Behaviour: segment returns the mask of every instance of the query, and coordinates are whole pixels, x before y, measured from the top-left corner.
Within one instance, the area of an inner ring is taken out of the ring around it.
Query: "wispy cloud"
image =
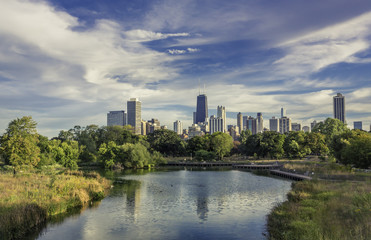
[[[278,72],[284,76],[290,76],[307,75],[314,72],[317,72],[333,64],[344,62],[349,62],[366,61],[356,58],[356,54],[366,50],[371,46],[369,39],[371,35],[371,12],[370,12],[344,22],[331,26],[322,29],[290,40],[277,46],[285,51],[285,56],[279,59],[274,63]]]

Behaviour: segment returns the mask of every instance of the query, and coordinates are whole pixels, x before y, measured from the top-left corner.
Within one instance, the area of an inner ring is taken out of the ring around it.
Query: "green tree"
[[[260,133],[252,135],[250,135],[247,139],[245,145],[245,152],[247,156],[260,156],[261,154],[261,146],[262,136],[264,136]]]
[[[63,141],[56,139],[52,139],[54,140],[49,141],[49,145],[48,149],[49,155],[54,160],[61,165],[70,169],[75,170],[79,167],[78,166],[77,164],[80,152],[79,146],[77,141],[67,141],[61,142]]]
[[[311,132],[306,135],[306,139],[307,145],[311,151],[311,153],[316,155],[319,156],[324,156],[328,154],[329,153],[329,149],[327,146],[326,142],[325,135],[322,134],[318,132]]]
[[[229,135],[225,133],[221,132],[216,132],[211,135],[210,145],[212,150],[215,151],[220,161],[221,160],[222,160],[225,155],[230,153],[230,152],[233,147],[233,138]]]
[[[328,118],[323,122],[321,122],[315,125],[315,126],[312,130],[312,132],[319,133],[323,134],[325,137],[325,139],[327,146],[331,146],[330,145],[334,136],[341,134],[344,132],[349,131],[349,130],[343,122],[337,119],[329,118]]]
[[[195,159],[197,159],[199,161],[210,161],[215,160],[216,156],[216,153],[214,152],[210,152],[202,149],[195,152]]]
[[[267,131],[262,133],[262,135],[258,152],[259,156],[264,157],[269,157],[273,159],[278,159],[282,157],[284,153],[283,146],[285,139],[285,135],[283,135],[277,132],[273,131]]]
[[[292,159],[295,158],[302,158],[308,154],[310,154],[310,149],[307,143],[306,138],[306,134],[302,131],[292,131],[287,134],[283,147],[287,157]]]
[[[209,138],[208,138],[204,136],[195,136],[193,137],[186,142],[188,142],[187,149],[188,153],[195,155],[196,152],[200,150],[209,151],[210,149],[210,145]]]
[[[239,140],[241,144],[239,145],[239,149],[242,153],[247,154],[247,148],[246,150],[247,145],[247,141],[250,135],[251,137],[252,133],[249,129],[245,130],[241,131],[241,132]]]
[[[341,161],[344,163],[348,163],[352,164],[356,167],[361,168],[366,168],[364,169],[371,167],[371,135],[366,133],[367,134],[362,134],[354,137],[349,140],[349,144],[346,144],[343,150],[342,149],[342,154]]]
[[[2,136],[0,141],[1,145],[0,151],[6,164],[9,164],[15,166],[26,165],[35,166],[39,163],[40,159],[40,149],[38,145],[39,141],[39,136],[37,132],[36,127],[37,123],[33,120],[31,116],[24,116],[24,117],[16,119],[10,122],[6,131]]]
[[[176,132],[166,129],[158,129],[160,130],[155,130],[154,132],[147,135],[148,142],[149,142],[152,149],[166,155],[171,155],[176,156],[181,155],[184,151],[184,149],[182,149],[181,139],[177,134]]]

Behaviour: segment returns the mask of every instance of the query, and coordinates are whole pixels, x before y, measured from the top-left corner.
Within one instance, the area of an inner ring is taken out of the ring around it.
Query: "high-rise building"
[[[179,135],[181,135],[183,133],[182,122],[178,120],[176,120],[173,124],[174,128],[173,128],[175,132]]]
[[[261,133],[262,131],[263,133],[263,127],[264,129],[263,124],[263,118],[262,113],[258,112],[257,115],[257,132]]]
[[[339,119],[341,121],[345,124],[345,98],[341,93],[337,93],[337,95],[333,97],[333,111],[334,117],[335,119]]]
[[[301,131],[302,129],[301,124],[299,123],[291,123],[291,127],[292,131]]]
[[[279,130],[279,119],[278,119],[273,116],[269,121],[270,127],[270,131],[272,131],[279,132],[280,128]]]
[[[257,119],[250,116],[250,117],[247,118],[247,129],[251,131],[252,134],[256,134],[257,132],[257,126],[258,124]]]
[[[204,94],[199,94],[201,95],[197,96],[197,100],[196,117],[196,122],[197,124],[202,122],[206,122],[208,117],[208,107],[207,96]]]
[[[223,120],[223,130],[224,128],[223,132],[226,132],[227,131],[226,126],[226,113],[225,106],[218,106],[217,109],[217,116],[218,118],[222,118]]]
[[[310,132],[310,130],[309,126],[303,126],[302,130],[305,132]]]
[[[281,118],[285,117],[286,115],[286,108],[285,110],[282,106],[281,111]]]
[[[246,130],[247,128],[247,121],[249,117],[250,116],[243,116],[243,130]]]
[[[148,133],[152,133],[156,130],[162,129],[161,128],[160,121],[157,119],[152,118],[152,119],[147,122],[147,135]]]
[[[284,117],[279,119],[279,123],[280,133],[283,134],[287,132],[290,132],[291,130],[291,119],[289,118],[284,116]]]
[[[139,98],[132,98],[128,101],[127,102],[127,124],[131,125],[134,129],[134,133],[140,135],[141,133],[141,102],[137,99]]]
[[[240,134],[243,129],[243,117],[240,111],[237,115],[237,121],[238,133]]]
[[[225,132],[224,125],[224,119],[220,117],[216,117],[215,115],[212,115],[209,120],[209,130],[210,134],[213,134],[215,132]]]
[[[147,121],[142,120],[141,123],[141,135],[145,136],[146,134],[147,136]]]
[[[107,126],[116,126],[114,125],[122,126],[126,125],[126,115],[125,111],[109,111],[111,112],[107,113]]]
[[[354,124],[354,129],[357,129],[362,130],[362,121],[355,121]]]

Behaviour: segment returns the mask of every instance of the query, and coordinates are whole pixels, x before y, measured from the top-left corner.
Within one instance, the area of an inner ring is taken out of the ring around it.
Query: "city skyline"
[[[332,98],[339,92],[346,96],[346,120],[350,129],[355,121],[362,121],[366,129],[371,123],[371,2],[367,0],[351,1],[279,1],[196,1],[192,0],[180,1],[163,0],[157,1],[106,1],[32,0],[17,0],[9,1],[1,0],[0,17],[0,131],[4,132],[10,121],[18,117],[31,115],[38,124],[39,133],[51,137],[57,136],[59,131],[69,129],[76,125],[85,126],[91,124],[106,125],[106,112],[122,109],[126,99],[136,96],[142,101],[142,119],[158,118],[163,125],[172,126],[173,121],[180,120],[186,126],[191,125],[197,89],[200,82],[206,85],[210,112],[208,116],[215,115],[217,106],[222,105],[227,108],[226,125],[236,125],[236,113],[255,116],[258,111],[265,117],[264,127],[268,126],[268,118],[280,116],[280,108],[285,108],[290,119],[308,127],[313,120],[320,121],[332,116]]]

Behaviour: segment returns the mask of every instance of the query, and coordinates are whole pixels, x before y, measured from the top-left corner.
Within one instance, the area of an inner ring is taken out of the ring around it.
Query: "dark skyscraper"
[[[341,93],[337,93],[337,96],[334,96],[333,99],[333,108],[334,118],[337,119],[338,119],[344,123],[345,123],[345,98]]]
[[[194,122],[198,123],[201,122],[205,122],[208,117],[208,109],[207,96],[204,94],[199,94],[201,95],[197,96],[197,102],[196,117],[196,121]]]

